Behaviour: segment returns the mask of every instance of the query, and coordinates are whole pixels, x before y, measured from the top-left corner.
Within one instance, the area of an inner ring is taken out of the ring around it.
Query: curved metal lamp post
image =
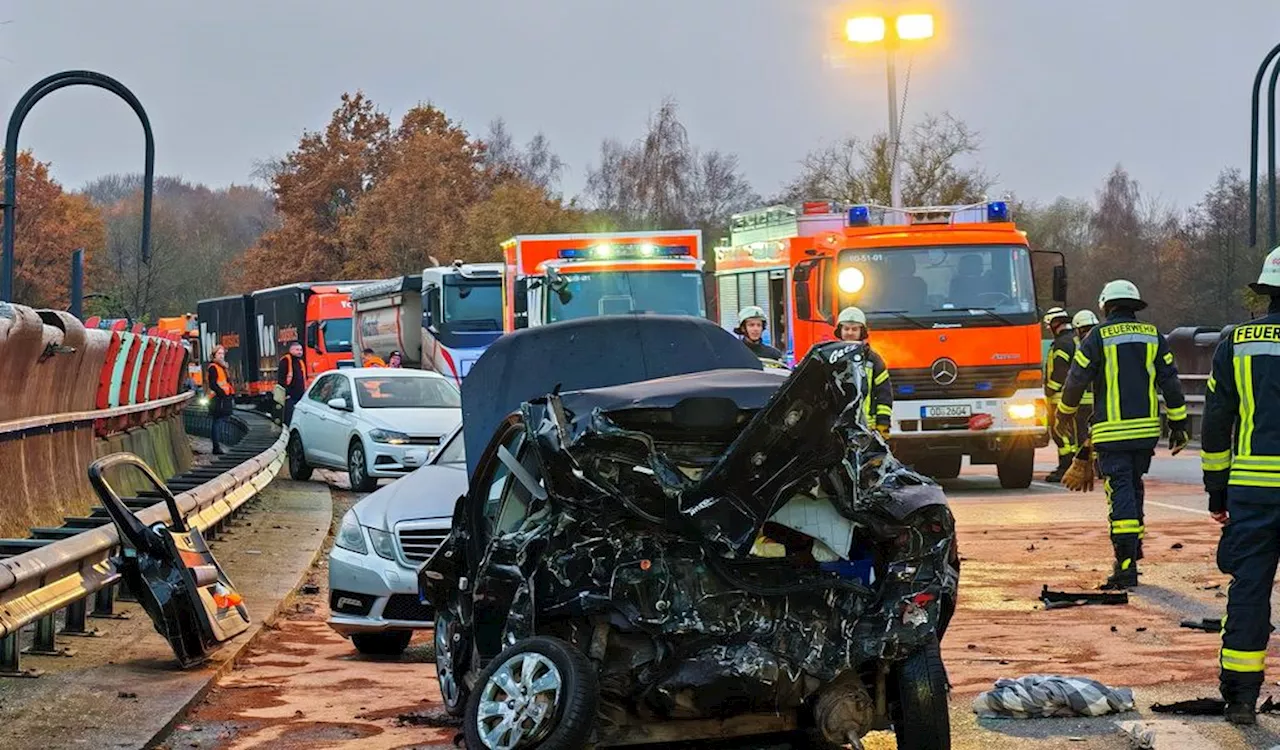
[[[1256,73],[1252,91],[1250,176],[1250,222],[1249,233],[1251,246],[1257,246],[1258,176],[1260,103],[1261,87],[1267,69],[1280,54],[1280,45],[1276,45],[1264,58]],[[1276,170],[1276,140],[1275,121],[1277,80],[1280,75],[1280,65],[1276,65],[1270,78],[1268,93],[1268,150],[1269,172],[1268,177],[1269,219],[1268,223],[1270,246],[1274,247],[1280,244],[1277,237],[1276,201],[1277,195]]]
[[[149,119],[140,102],[128,88],[113,78],[96,72],[80,70],[57,73],[38,82],[27,91],[16,105],[9,120],[4,149],[4,181],[2,265],[0,269],[0,301],[12,301],[13,290],[16,190],[18,135],[24,120],[36,103],[52,92],[72,85],[86,85],[98,87],[114,93],[126,102],[138,116],[144,130],[145,150],[141,252],[143,263],[150,263],[149,245],[154,173],[154,140]]]

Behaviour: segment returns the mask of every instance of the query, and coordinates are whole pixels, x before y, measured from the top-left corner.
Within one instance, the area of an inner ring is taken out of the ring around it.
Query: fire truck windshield
[[[563,284],[558,291],[548,290],[549,305],[548,320],[552,322],[607,315],[637,313],[700,316],[706,315],[701,272],[672,270],[667,271],[613,271],[582,273],[560,273]]]
[[[840,288],[840,305],[858,305],[870,316],[884,315],[883,328],[910,324],[902,321],[903,315],[918,319],[958,322],[972,319],[988,325],[995,321],[1022,324],[1035,321],[1035,295],[1029,252],[1025,246],[974,246],[901,247],[865,250],[844,250],[839,255],[839,269],[857,268],[860,274],[848,274],[847,280],[858,289]]]
[[[479,281],[446,277],[444,283],[441,328],[454,333],[468,333],[501,331],[502,303],[501,281],[495,279]]]

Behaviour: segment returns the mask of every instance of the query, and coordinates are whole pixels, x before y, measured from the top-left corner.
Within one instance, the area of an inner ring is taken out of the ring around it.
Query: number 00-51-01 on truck
[[[640,313],[704,317],[706,306],[702,276],[701,232],[697,230],[599,233],[551,235],[520,235],[503,243],[505,268],[503,282],[503,323],[505,332],[568,320],[609,315]]]
[[[1035,448],[1049,441],[1041,371],[1042,348],[1032,255],[1052,256],[1051,297],[1065,299],[1066,273],[1060,254],[1031,251],[1024,233],[1012,222],[1006,202],[992,202],[963,206],[893,209],[876,206],[810,202],[799,208],[777,206],[734,216],[728,247],[717,248],[717,286],[723,326],[734,322],[725,317],[743,305],[760,305],[769,315],[775,343],[797,361],[816,344],[832,339],[836,316],[841,308],[855,304],[868,315],[871,345],[883,357],[892,374],[894,390],[891,438],[895,454],[936,478],[957,477],[965,454],[973,464],[996,464],[1002,487],[1027,487],[1032,479]]]

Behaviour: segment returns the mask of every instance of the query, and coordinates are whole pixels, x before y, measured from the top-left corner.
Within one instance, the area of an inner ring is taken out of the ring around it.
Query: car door
[[[322,463],[321,459],[323,452],[321,448],[319,435],[323,428],[319,415],[319,410],[324,407],[323,396],[330,384],[328,376],[322,376],[316,380],[296,406],[291,427],[300,436],[307,462],[316,466]]]
[[[359,408],[355,401],[350,378],[344,374],[333,374],[334,384],[329,399],[344,399],[347,405],[347,409],[326,408],[327,427],[326,432],[326,441],[336,466],[346,467],[350,438],[356,422],[354,410]]]
[[[335,466],[335,460],[331,448],[333,425],[328,415],[333,411],[327,403],[332,397],[338,375],[330,373],[322,376],[312,388],[306,401],[307,415],[302,426],[304,445],[307,449],[308,461],[314,464],[329,467]]]

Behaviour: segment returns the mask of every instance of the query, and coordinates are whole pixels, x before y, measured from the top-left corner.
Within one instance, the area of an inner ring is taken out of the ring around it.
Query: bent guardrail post
[[[54,91],[73,85],[90,85],[107,90],[123,99],[136,113],[143,127],[145,141],[141,243],[141,255],[144,263],[150,263],[149,247],[154,174],[154,139],[149,119],[140,102],[130,90],[114,78],[93,71],[73,70],[50,75],[33,85],[21,98],[11,113],[4,148],[4,184],[2,258],[0,265],[0,301],[13,301],[14,245],[15,235],[17,151],[19,133],[24,120],[36,103]]]

